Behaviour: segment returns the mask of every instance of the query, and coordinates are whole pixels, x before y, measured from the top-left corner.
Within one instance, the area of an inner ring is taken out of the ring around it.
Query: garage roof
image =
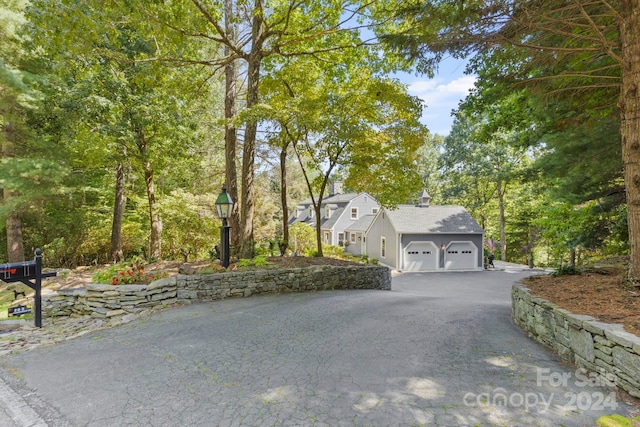
[[[389,220],[397,232],[405,234],[415,233],[418,234],[426,233],[469,234],[483,234],[484,230],[464,207],[458,206],[424,206],[400,205],[394,210],[384,210],[384,213],[388,215]]]

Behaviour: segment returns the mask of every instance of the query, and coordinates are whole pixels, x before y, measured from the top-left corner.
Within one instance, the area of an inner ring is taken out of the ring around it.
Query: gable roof
[[[374,214],[367,214],[363,216],[344,230],[347,231],[363,232],[367,231],[369,227],[373,221],[376,215]]]
[[[409,205],[400,205],[394,210],[384,210],[388,217],[396,232],[406,234],[441,233],[454,234],[465,233],[482,234],[485,232],[466,209],[460,206],[433,206],[425,207]]]
[[[322,219],[321,228],[330,229],[334,226],[340,217],[343,213],[345,209],[344,207],[341,207],[333,211],[330,218],[325,217],[323,214]]]
[[[379,206],[375,198],[364,192],[358,193],[338,194],[326,197],[322,199],[321,208],[321,229],[332,229],[344,213],[351,202],[360,197],[369,197]],[[311,199],[307,199],[297,205],[296,211],[291,214],[288,220],[288,224],[292,225],[298,222],[304,222],[314,227],[316,224],[315,217],[309,214],[309,208],[313,207]],[[329,207],[332,211],[331,215],[328,219],[325,215],[325,208]]]
[[[356,193],[348,193],[346,194],[338,194],[331,196],[324,197],[321,202],[321,206],[325,206],[327,204],[335,204],[348,203],[360,195]],[[309,198],[299,203],[299,205],[306,205],[304,206],[312,205],[312,200]]]

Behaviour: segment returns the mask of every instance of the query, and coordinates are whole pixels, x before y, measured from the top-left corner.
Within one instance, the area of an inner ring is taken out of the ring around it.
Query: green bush
[[[339,258],[343,257],[344,253],[344,248],[341,247],[336,245],[323,245],[323,255],[329,257]]]
[[[268,262],[265,256],[257,256],[252,259],[242,259],[238,261],[237,266],[240,267],[263,266],[267,266]]]
[[[571,275],[579,275],[580,273],[576,268],[575,266],[571,264],[566,264],[568,265],[563,265],[554,271],[551,275],[556,277],[560,276]]]

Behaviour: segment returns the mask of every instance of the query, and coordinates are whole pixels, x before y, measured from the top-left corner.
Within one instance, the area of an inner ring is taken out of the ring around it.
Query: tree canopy
[[[236,0],[134,3],[128,2],[12,0],[0,6],[0,116],[2,128],[0,163],[0,224],[5,230],[0,241],[0,258],[19,260],[37,246],[45,248],[45,258],[58,265],[113,261],[137,255],[153,258],[207,257],[216,252],[218,225],[213,202],[224,183],[240,206],[231,219],[234,253],[244,258],[277,244],[283,253],[295,245],[286,222],[296,202],[311,197],[318,214],[328,183],[339,176],[351,192],[368,192],[386,208],[413,201],[425,186],[436,203],[465,205],[498,242],[502,259],[552,264],[564,258],[631,252],[630,278],[638,277],[640,212],[640,127],[636,92],[639,43],[636,3],[590,0],[537,2],[479,1],[422,2],[408,1],[275,2]],[[390,73],[414,69],[431,77],[446,56],[469,59],[468,71],[477,74],[476,87],[460,105],[450,135],[431,135],[420,119],[424,104]],[[322,255],[322,245],[316,225],[316,252]]]

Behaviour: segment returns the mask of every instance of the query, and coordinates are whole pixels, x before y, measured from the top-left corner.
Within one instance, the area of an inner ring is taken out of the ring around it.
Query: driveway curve
[[[39,414],[45,425],[102,426],[483,426],[593,426],[598,417],[616,412],[627,416],[634,409],[601,382],[585,384],[583,375],[529,338],[510,321],[510,285],[532,273],[513,269],[509,270],[465,273],[413,273],[394,276],[392,291],[340,291],[262,296],[186,306],[166,310],[112,330],[98,332],[66,343],[0,359],[5,378],[9,372],[17,379],[11,387]]]

